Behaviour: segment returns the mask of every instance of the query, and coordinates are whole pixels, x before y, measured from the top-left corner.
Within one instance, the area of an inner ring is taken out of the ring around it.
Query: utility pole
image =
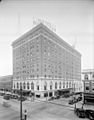
[[[22,86],[20,86],[20,120],[22,120]]]

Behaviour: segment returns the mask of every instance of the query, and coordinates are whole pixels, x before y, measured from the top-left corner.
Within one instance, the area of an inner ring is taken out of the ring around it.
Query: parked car
[[[4,92],[0,92],[0,95],[3,96],[6,94]]]
[[[81,108],[75,108],[74,111],[76,115],[80,118],[85,118],[86,114],[85,115],[85,110]]]
[[[73,102],[76,103],[78,102],[78,99],[74,99]]]
[[[65,94],[64,97],[67,98],[71,96],[69,94]]]
[[[59,99],[61,97],[59,95],[55,97],[55,99]]]
[[[3,97],[4,99],[9,100],[10,100],[11,96],[10,98],[10,95],[5,94]]]
[[[69,100],[69,102],[68,103],[72,105],[74,104],[74,101],[73,100]]]
[[[13,99],[18,99],[19,96],[16,94],[12,94],[11,97]]]
[[[20,101],[20,100],[24,101],[28,99],[27,98],[23,96],[22,95],[22,100],[21,98],[21,97],[18,97],[18,101]]]
[[[82,99],[81,95],[79,98],[78,96],[78,101],[81,101]]]
[[[86,117],[90,119],[90,120],[94,120],[94,110],[86,109],[85,112]]]
[[[56,98],[52,96],[52,97],[49,98],[48,101],[54,100]]]

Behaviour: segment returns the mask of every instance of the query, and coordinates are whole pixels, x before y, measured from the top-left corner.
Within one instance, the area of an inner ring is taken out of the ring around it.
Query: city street
[[[28,119],[26,120],[32,120],[30,119],[37,120],[45,120],[43,119],[48,120],[81,120],[83,119],[79,118],[75,115],[73,109],[74,111],[74,107],[73,105],[71,106],[67,104],[68,100],[67,98],[65,101],[65,97],[64,99],[49,101],[48,102],[44,101],[35,100],[34,102],[28,101],[23,102],[23,110],[25,110],[26,108],[28,115],[27,113]],[[4,107],[0,104],[0,120],[19,120],[20,110],[20,102],[16,100],[10,100],[11,107],[8,108]],[[89,119],[84,119],[87,120]],[[1,97],[0,99],[2,99]]]
[[[5,107],[1,105],[3,104],[0,104],[0,120],[19,120],[19,113],[11,108],[12,107]]]

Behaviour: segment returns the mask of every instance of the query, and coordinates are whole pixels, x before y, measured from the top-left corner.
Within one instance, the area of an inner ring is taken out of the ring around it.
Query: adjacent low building
[[[94,69],[85,69],[87,70],[83,70],[82,73],[83,87],[83,91],[84,103],[94,103]]]
[[[73,48],[67,43],[53,32],[44,25],[41,23],[28,32],[23,35],[12,43],[13,51],[13,90],[16,91],[20,90],[21,86],[24,92],[25,91],[30,91],[30,93],[32,93],[37,97],[39,97],[54,96],[58,94],[61,95],[65,93],[76,92],[82,92],[81,72],[81,54]]]
[[[6,75],[8,76],[4,76],[0,77],[0,90],[7,91],[11,91],[12,89],[13,82],[12,84],[13,80],[13,75]]]

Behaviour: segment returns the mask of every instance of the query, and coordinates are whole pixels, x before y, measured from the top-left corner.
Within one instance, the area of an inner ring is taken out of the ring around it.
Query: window
[[[87,80],[88,80],[88,76],[89,75],[85,74],[84,79]]]
[[[15,83],[14,85],[14,90],[15,88]]]
[[[34,90],[34,83],[32,81],[31,86],[31,90]]]
[[[20,81],[20,88],[22,88],[22,83]]]
[[[17,83],[17,90],[19,87],[19,83]]]
[[[89,90],[89,86],[86,86],[86,90]]]
[[[29,89],[29,82],[27,82],[27,89]]]
[[[92,78],[94,78],[94,74],[93,73]]]
[[[50,85],[50,90],[52,90],[52,85]]]
[[[37,90],[39,90],[39,85],[37,85]]]
[[[23,89],[25,89],[25,81],[23,84]]]
[[[63,82],[63,88],[65,88],[65,82]]]
[[[46,79],[46,75],[45,73],[45,77]]]
[[[44,90],[47,90],[47,86],[45,84],[44,86]]]
[[[40,75],[37,75],[37,79],[39,76]]]
[[[66,84],[66,88],[68,88],[68,81]]]
[[[45,82],[44,86],[44,90],[47,90],[47,83]]]
[[[61,81],[59,84],[59,89],[61,89]]]
[[[69,82],[69,89],[71,86],[71,82]]]
[[[57,81],[55,84],[55,89],[57,89]]]

